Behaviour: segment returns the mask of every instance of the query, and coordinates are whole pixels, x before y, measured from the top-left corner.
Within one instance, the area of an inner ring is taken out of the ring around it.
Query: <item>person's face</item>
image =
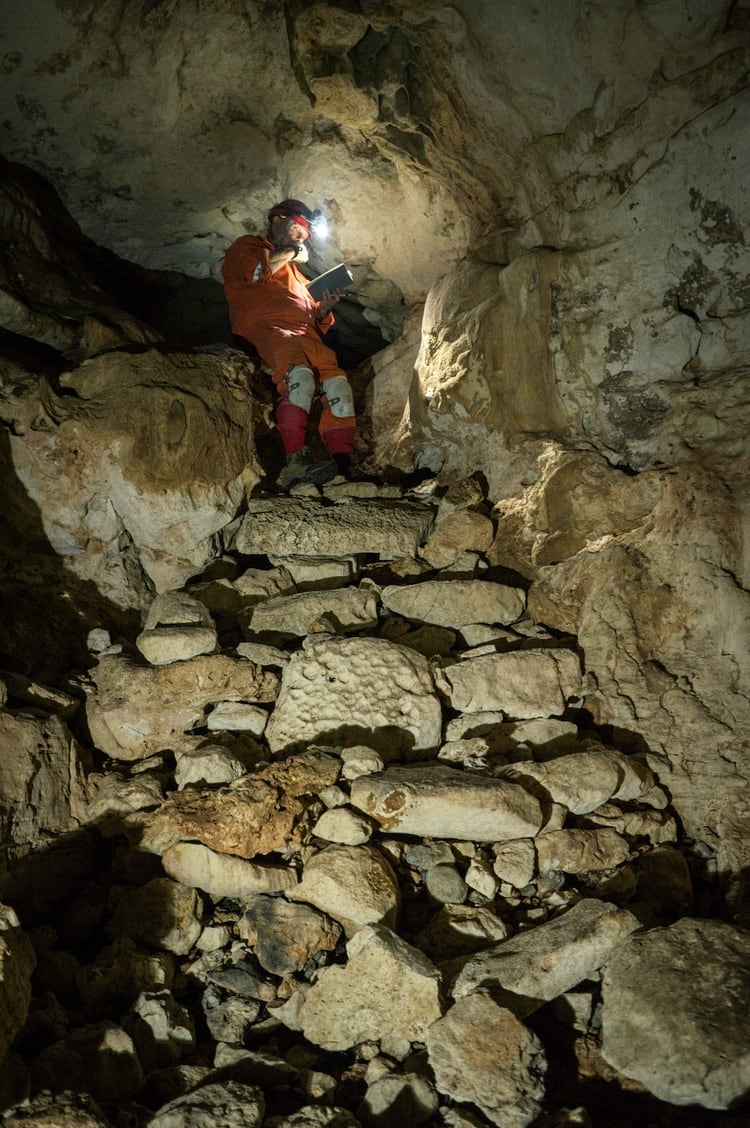
[[[293,242],[306,242],[309,238],[309,233],[306,227],[299,223],[293,221],[289,227],[291,217],[277,216],[273,216],[271,222],[271,232],[273,241],[276,242],[286,239]]]

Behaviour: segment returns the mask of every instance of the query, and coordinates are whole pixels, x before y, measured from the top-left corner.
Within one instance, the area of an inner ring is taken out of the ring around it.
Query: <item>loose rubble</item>
[[[574,640],[528,619],[524,588],[479,565],[491,539],[480,491],[472,481],[438,502],[373,489],[364,501],[339,484],[316,496],[253,500],[218,567],[153,600],[138,634],[92,650],[92,667],[56,692],[8,678],[0,728],[11,754],[0,764],[0,824],[9,843],[0,889],[1,1124],[90,1125],[99,1128],[180,1128],[200,1124],[265,1128],[389,1128],[592,1124],[585,1107],[555,1120],[555,1025],[576,1048],[580,1066],[671,1104],[729,1110],[750,1093],[748,935],[728,923],[694,918],[696,858],[681,840],[668,793],[639,756],[607,739],[585,713],[586,672]],[[732,1036],[709,1016],[719,998]]]

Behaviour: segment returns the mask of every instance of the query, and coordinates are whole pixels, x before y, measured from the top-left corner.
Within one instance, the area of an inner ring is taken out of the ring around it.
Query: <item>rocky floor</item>
[[[493,534],[478,483],[468,480],[439,497],[429,482],[409,493],[366,483],[297,488],[291,497],[255,498],[226,543],[226,554],[184,588],[155,598],[137,637],[113,639],[92,623],[89,670],[54,688],[8,673],[0,722],[7,758],[0,769],[7,864],[0,885],[0,1027],[2,1123],[122,1128],[434,1126],[703,1128],[746,1125],[750,1070],[750,934],[725,920],[712,849],[684,837],[665,781],[655,777],[639,753],[593,725],[585,710],[586,668],[575,642],[528,619],[523,582],[482,562]]]

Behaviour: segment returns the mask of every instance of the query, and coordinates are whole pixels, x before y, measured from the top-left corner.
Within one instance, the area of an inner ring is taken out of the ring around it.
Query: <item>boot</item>
[[[287,456],[287,461],[278,478],[278,484],[282,490],[287,490],[296,484],[303,482],[308,482],[320,485],[332,480],[337,474],[338,470],[335,462],[331,460],[316,463],[311,461],[307,448],[303,447],[302,449]]]

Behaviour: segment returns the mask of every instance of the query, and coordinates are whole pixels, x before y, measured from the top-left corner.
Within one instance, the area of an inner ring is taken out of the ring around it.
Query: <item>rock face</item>
[[[747,9],[715,2],[523,5],[388,3],[95,4],[83,19],[75,6],[28,0],[3,35],[3,151],[31,167],[0,163],[0,588],[0,831],[0,897],[9,908],[0,938],[0,1107],[8,1124],[342,1126],[610,1121],[675,1125],[675,1105],[738,1112],[748,1097],[746,926],[750,921],[747,494],[748,224]],[[279,458],[266,371],[231,339],[217,271],[229,241],[264,226],[268,204],[291,193],[321,206],[333,224],[329,244],[313,243],[309,273],[346,260],[356,277],[337,311],[339,343],[359,359],[392,342],[352,376],[359,416],[356,458],[375,478],[277,496],[268,486]],[[85,232],[138,264],[91,244],[35,169],[49,176]],[[564,1072],[580,1108],[553,1108]],[[595,1088],[608,1108],[583,1108]]]

